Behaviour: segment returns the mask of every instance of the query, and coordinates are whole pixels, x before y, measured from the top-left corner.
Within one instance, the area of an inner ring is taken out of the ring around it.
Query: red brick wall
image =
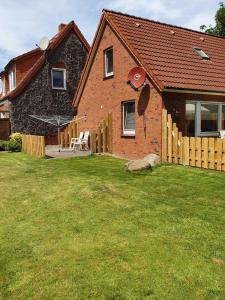
[[[185,124],[185,105],[186,101],[197,100],[195,101],[200,101],[221,102],[225,102],[225,96],[206,95],[194,94],[174,93],[167,93],[163,94],[163,103],[168,112],[172,115],[172,117],[173,121],[177,124],[179,131],[180,131],[185,135],[186,135]],[[180,112],[177,114],[174,112],[176,111]]]
[[[107,26],[105,30],[96,55],[82,96],[78,108],[78,116],[87,113],[87,122],[80,122],[80,130],[92,130],[96,128],[100,122],[104,119],[108,112],[113,112],[113,153],[128,158],[141,158],[150,153],[161,153],[161,120],[162,98],[151,82],[147,79],[147,86],[141,91],[136,91],[127,84],[127,76],[130,69],[137,65],[134,60],[110,28]],[[135,117],[136,137],[122,137],[122,121],[121,104],[123,101],[135,99]],[[104,74],[103,53],[105,48],[113,46],[114,64],[114,77],[109,79],[104,79]]]
[[[18,87],[18,85],[27,73],[30,70],[40,57],[41,55],[41,53],[37,52],[39,53],[33,53],[35,54],[26,57],[16,62],[16,84]]]

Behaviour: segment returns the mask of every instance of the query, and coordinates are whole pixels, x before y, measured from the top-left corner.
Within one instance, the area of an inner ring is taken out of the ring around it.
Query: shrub
[[[9,140],[7,150],[11,152],[20,152],[21,150],[21,145],[22,145],[18,140],[14,139],[10,139],[10,142]]]
[[[8,143],[10,142],[6,141],[0,140],[0,151],[7,151],[8,149]]]
[[[16,141],[21,144],[22,144],[22,137],[21,133],[17,132],[13,133],[10,135],[10,140]]]
[[[20,152],[22,147],[22,135],[19,133],[17,132],[10,135],[10,140],[7,144],[7,146],[6,150],[10,151],[11,152]]]

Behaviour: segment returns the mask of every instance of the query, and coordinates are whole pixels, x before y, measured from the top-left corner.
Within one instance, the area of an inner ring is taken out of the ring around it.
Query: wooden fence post
[[[162,112],[162,161],[165,162],[167,161],[167,113],[166,109],[163,109]]]
[[[190,146],[189,143],[189,137],[183,137],[183,165],[188,165],[190,164],[189,157],[190,159],[189,146]]]

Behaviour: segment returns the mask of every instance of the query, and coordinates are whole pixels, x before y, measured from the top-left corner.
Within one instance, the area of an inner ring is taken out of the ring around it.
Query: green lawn
[[[124,161],[102,156],[74,159],[43,160],[33,158],[20,153],[16,154],[0,153],[0,299],[138,299],[225,299],[225,173],[221,173],[169,165],[156,168],[153,173],[143,172],[134,174],[128,173],[123,169]]]

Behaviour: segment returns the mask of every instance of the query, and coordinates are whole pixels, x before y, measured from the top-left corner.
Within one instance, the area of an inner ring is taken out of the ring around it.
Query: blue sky
[[[91,43],[103,8],[111,9],[152,19],[198,30],[201,24],[210,24],[214,25],[214,16],[218,6],[219,0],[200,0],[196,1],[190,0],[113,0],[97,0],[93,1],[89,0],[0,0],[0,25],[1,29],[0,42],[0,70],[4,67],[10,58],[23,53],[34,48],[40,37],[44,36],[51,37],[56,33],[58,24],[63,22],[67,22],[74,20],[90,44]]]

